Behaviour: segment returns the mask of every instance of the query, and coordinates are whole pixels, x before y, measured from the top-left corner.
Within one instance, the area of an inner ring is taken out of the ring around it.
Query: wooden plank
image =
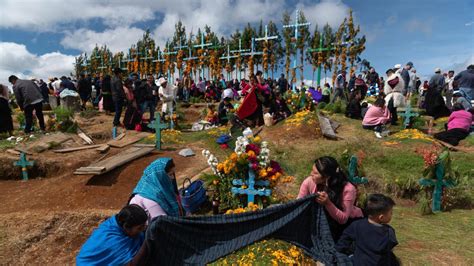
[[[64,153],[77,151],[89,149],[98,148],[104,146],[102,145],[89,145],[85,146],[69,148],[54,150],[53,151],[57,153]]]
[[[109,146],[118,148],[122,148],[126,146],[134,143],[139,141],[144,138],[147,137],[152,134],[145,132],[142,132],[138,133],[126,134],[124,138],[120,140],[112,140],[107,143]]]
[[[126,133],[125,135],[125,132],[122,132],[122,133],[118,135],[115,139],[116,140],[120,140],[125,137]]]
[[[102,145],[99,145],[101,146],[96,149],[96,150],[100,152],[101,153],[106,153],[110,148],[110,146],[106,144]]]
[[[327,118],[323,116],[318,114],[318,118],[320,126],[323,136],[324,136],[331,139],[337,139],[338,137],[333,128],[331,125],[330,120]]]
[[[78,133],[78,136],[82,139],[88,144],[90,145],[94,143],[93,140],[84,133],[83,132],[79,132],[81,133]]]
[[[18,151],[13,149],[7,149],[7,151],[6,149],[7,153],[9,153],[13,155],[18,156],[22,153]]]
[[[141,147],[131,147],[125,151],[99,162],[94,163],[87,167],[82,167],[76,170],[73,174],[102,174],[108,172],[125,164],[152,152],[155,148]],[[104,168],[106,169],[100,172],[96,170]]]
[[[138,143],[140,144],[134,144],[131,146],[136,147],[155,147],[155,144],[142,144]]]

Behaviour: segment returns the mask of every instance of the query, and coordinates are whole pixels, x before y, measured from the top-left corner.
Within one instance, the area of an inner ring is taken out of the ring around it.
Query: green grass
[[[345,152],[350,155],[362,151],[366,156],[362,164],[364,173],[369,180],[369,186],[359,186],[361,193],[368,191],[390,194],[394,197],[403,197],[417,200],[417,181],[421,178],[424,165],[422,157],[414,152],[416,148],[428,149],[432,148],[432,143],[422,140],[396,140],[392,138],[381,140],[375,138],[373,132],[361,128],[361,121],[349,119],[340,114],[330,115],[335,120],[343,125],[337,130],[344,139],[336,141],[322,139],[304,139],[292,144],[270,141],[271,158],[279,162],[287,174],[295,176],[294,186],[290,186],[288,193],[296,196],[300,184],[310,171],[315,158],[326,155],[341,159]],[[395,251],[405,265],[472,265],[474,261],[474,250],[470,247],[474,239],[474,215],[473,210],[456,210],[421,217],[417,206],[397,206],[395,210],[392,225],[396,231],[399,243]],[[250,264],[267,265],[271,264],[276,257],[272,254],[277,250],[289,251],[290,245],[281,241],[267,240],[251,245],[215,262],[216,265],[246,263]],[[216,137],[204,132],[183,133],[183,139],[189,143],[199,142],[210,150],[222,161],[232,150],[223,150],[215,143]],[[466,178],[474,178],[474,153],[452,152],[453,166]],[[398,141],[396,145],[384,145],[385,141]],[[474,137],[470,136],[465,142],[474,143]]]
[[[394,227],[400,245],[395,249],[395,253],[402,261],[406,265],[440,265],[441,261],[445,265],[472,265],[474,262],[474,251],[471,247],[474,240],[474,219],[473,210],[455,210],[451,212],[438,213],[433,215],[423,216],[417,213],[416,209],[404,207],[396,207],[391,225]]]
[[[466,146],[470,146],[470,147],[474,146],[474,135],[470,134],[472,135],[469,136],[465,139],[460,142]]]
[[[0,141],[0,150],[4,150],[15,147],[15,142],[9,141],[5,139],[1,140]]]

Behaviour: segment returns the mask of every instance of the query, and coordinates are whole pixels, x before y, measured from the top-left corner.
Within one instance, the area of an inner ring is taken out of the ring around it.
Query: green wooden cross
[[[221,60],[227,60],[227,63],[230,64],[230,60],[231,58],[235,58],[239,56],[235,55],[231,55],[230,52],[230,47],[231,46],[227,45],[227,55],[225,56],[220,57]],[[230,73],[227,73],[227,78],[229,81],[230,77]]]
[[[155,120],[149,123],[148,126],[150,128],[155,130],[155,145],[158,150],[161,150],[161,130],[163,129],[167,129],[168,127],[169,126],[165,123],[161,123],[161,119],[160,114],[161,113],[157,112],[155,114]]]
[[[438,162],[436,163],[435,168],[434,175],[435,173],[435,179],[431,178],[423,178],[418,181],[421,186],[434,186],[433,192],[432,212],[437,212],[441,211],[441,201],[442,197],[443,187],[449,188],[454,187],[455,183],[453,181],[444,179],[445,173],[445,166],[439,161],[441,161],[438,157]],[[441,157],[446,155],[440,155]]]
[[[354,155],[352,155],[349,162],[348,172],[349,174],[349,181],[354,184],[364,184],[368,183],[368,179],[365,177],[361,177],[357,176],[358,172],[358,160],[356,156]]]
[[[404,119],[403,126],[405,130],[410,124],[411,118],[412,117],[417,117],[420,115],[416,112],[412,112],[411,105],[409,105],[405,108],[405,112],[399,115],[405,118]]]
[[[34,161],[27,161],[26,154],[22,152],[21,152],[19,161],[14,162],[14,166],[18,166],[22,167],[22,177],[24,181],[28,180],[28,175],[27,168],[28,166],[32,166],[34,165]]]
[[[335,48],[330,46],[326,47],[323,47],[323,36],[321,35],[320,37],[319,48],[313,49],[315,48],[310,48],[305,51],[312,52],[320,53],[326,51],[334,50]],[[320,86],[321,74],[321,66],[318,66],[317,79],[317,86]]]

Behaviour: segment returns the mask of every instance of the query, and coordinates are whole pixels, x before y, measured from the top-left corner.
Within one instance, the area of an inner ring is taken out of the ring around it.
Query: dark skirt
[[[434,136],[435,138],[450,144],[456,147],[459,143],[459,141],[465,139],[468,135],[469,137],[469,131],[467,131],[463,129],[458,128],[454,128],[449,130],[437,133]]]
[[[115,110],[113,101],[112,96],[111,94],[104,94],[102,95],[103,99],[103,109],[110,112],[114,112]]]
[[[13,131],[13,129],[12,112],[10,108],[7,100],[1,97],[0,98],[0,133],[3,133]]]

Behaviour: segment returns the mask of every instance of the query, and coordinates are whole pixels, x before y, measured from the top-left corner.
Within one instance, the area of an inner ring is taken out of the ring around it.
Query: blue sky
[[[64,1],[60,0],[2,0],[0,12],[0,82],[4,84],[10,74],[16,74],[25,78],[32,76],[43,78],[68,74],[72,71],[74,57],[83,52],[88,52],[97,44],[106,44],[115,52],[125,49],[140,38],[144,29],[149,28],[159,45],[172,35],[174,25],[179,18],[183,21],[187,29],[195,31],[207,24],[220,34],[226,35],[238,28],[242,29],[247,22],[256,23],[262,19],[265,23],[272,19],[281,27],[281,16],[283,9],[293,13],[296,8],[301,8],[312,23],[311,32],[316,22],[320,25],[327,23],[337,26],[347,14],[350,7],[353,9],[356,21],[367,38],[366,51],[361,55],[373,64],[379,73],[384,73],[386,69],[398,63],[403,64],[411,60],[422,77],[430,76],[435,68],[462,70],[466,65],[474,63],[474,1],[470,0],[451,1],[445,0],[398,1],[354,0],[292,1],[276,0],[230,0],[226,1],[212,0],[137,1],[79,0]],[[312,77],[308,66],[305,72],[306,79]]]

